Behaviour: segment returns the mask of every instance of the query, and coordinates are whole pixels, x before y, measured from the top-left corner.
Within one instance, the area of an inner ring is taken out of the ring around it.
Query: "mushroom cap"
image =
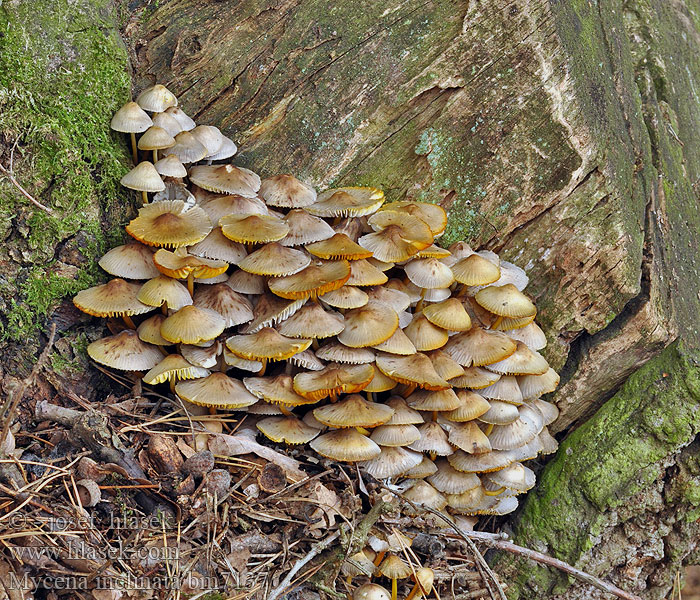
[[[285,360],[291,356],[307,349],[311,343],[311,339],[300,339],[296,340],[283,336],[270,327],[264,327],[254,334],[233,335],[226,340],[226,345],[231,352],[240,357],[250,360],[261,360],[266,359],[272,361]]]
[[[385,286],[387,290],[398,291],[409,297],[409,304],[419,302],[421,298],[421,290],[409,282],[406,283],[396,278],[391,278]]]
[[[515,377],[513,376],[501,376],[501,378],[493,384],[484,388],[479,391],[480,395],[488,399],[501,400],[512,404],[521,405],[523,401],[522,393]]]
[[[314,260],[308,267],[293,275],[272,279],[268,284],[271,292],[281,297],[289,299],[301,299],[319,296],[342,287],[350,275],[350,269],[349,262],[345,260],[337,261]]]
[[[369,302],[364,306],[350,310],[345,315],[345,328],[338,336],[338,340],[345,345],[353,348],[373,346],[388,340],[398,328],[398,315],[392,308],[376,302]]]
[[[368,583],[370,584],[365,584],[357,588],[353,594],[352,600],[390,600],[391,596],[383,587],[376,584]]]
[[[382,211],[369,218],[368,223],[376,232],[362,236],[358,241],[360,245],[373,252],[374,257],[385,262],[398,262],[407,260],[418,252],[430,246],[433,242],[433,236],[428,226],[421,220],[404,213],[393,211]]]
[[[497,425],[502,425],[511,423],[518,419],[520,414],[516,405],[493,399],[489,401],[490,406],[489,410],[478,417],[481,422]]]
[[[266,402],[260,399],[256,404],[252,405],[248,408],[248,414],[257,415],[270,415],[277,416],[282,415],[282,412],[278,405],[273,405]]]
[[[127,225],[126,230],[132,237],[148,245],[155,246],[171,247],[175,248],[194,244],[204,239],[212,229],[211,221],[205,212],[197,205],[187,206],[184,201],[175,200],[150,203],[139,209],[138,216]]]
[[[339,313],[325,311],[318,303],[312,302],[305,305],[293,315],[279,324],[278,329],[281,334],[293,338],[310,338],[321,339],[337,335],[345,328],[343,316]]]
[[[496,450],[514,450],[530,442],[539,434],[539,430],[536,425],[532,420],[521,413],[520,418],[514,422],[504,425],[495,425],[488,437],[492,447]]]
[[[423,456],[422,460],[414,467],[404,472],[402,475],[407,478],[414,479],[423,479],[437,471],[437,468],[432,460],[427,456]]]
[[[416,505],[434,509],[438,511],[444,509],[447,504],[447,499],[431,485],[427,482],[423,480],[418,480],[407,490],[403,493],[403,497]],[[411,507],[405,511],[412,516],[418,513]]]
[[[346,309],[351,309],[363,307],[369,302],[369,298],[366,292],[355,287],[347,285],[343,285],[337,289],[325,293],[319,297],[324,303],[335,308]]]
[[[489,371],[480,367],[465,367],[463,375],[450,379],[450,383],[455,387],[476,389],[481,389],[487,387],[500,379],[500,375]]]
[[[473,454],[478,454],[488,452],[492,450],[492,448],[489,440],[474,421],[458,423],[451,424],[448,440],[451,444],[464,451]]]
[[[542,445],[541,453],[545,455],[554,454],[557,450],[559,445],[556,439],[551,435],[546,427],[538,434],[538,438]]]
[[[181,354],[187,361],[196,366],[207,368],[211,368],[216,367],[218,363],[218,359],[222,352],[223,345],[217,341],[210,341],[208,345],[199,345],[181,344],[179,348]]]
[[[223,234],[228,238],[236,242],[251,243],[266,243],[280,240],[286,236],[289,230],[287,224],[279,218],[271,215],[249,214],[230,214],[220,218],[219,223]]]
[[[162,113],[157,113],[152,116],[152,124],[160,127],[166,131],[170,135],[174,137],[181,132],[184,131],[183,127],[179,121],[166,111]]]
[[[269,215],[268,209],[262,201],[258,197],[248,198],[238,195],[228,195],[209,192],[200,188],[194,188],[194,196],[213,223],[218,223],[221,218],[230,215],[238,215],[243,217],[254,214],[263,215]]]
[[[444,259],[450,257],[451,253],[446,249],[440,247],[434,244],[425,249],[418,252],[415,256],[415,258],[435,258]]]
[[[384,193],[379,189],[368,187],[346,187],[326,190],[318,195],[316,202],[306,207],[307,211],[315,216],[326,217],[357,217],[371,214],[380,208],[384,201]]]
[[[449,494],[459,494],[476,488],[481,486],[481,481],[474,473],[462,472],[455,469],[450,465],[447,459],[442,458],[435,461],[437,471],[431,475],[427,477],[427,481],[437,490],[442,493]]]
[[[488,370],[505,375],[543,375],[548,371],[549,366],[546,360],[538,353],[529,349],[523,342],[518,341],[516,344],[516,351],[508,357],[497,362],[484,365]]]
[[[131,283],[119,278],[111,280],[107,283],[82,290],[74,297],[73,302],[76,307],[87,314],[99,317],[106,317],[143,314],[152,310],[153,307],[143,303],[137,297],[140,287],[140,283]]]
[[[374,575],[376,571],[376,567],[372,561],[374,558],[362,551],[359,552],[347,557],[341,566],[341,573],[346,576],[353,577],[364,575],[365,576],[370,576]]]
[[[409,356],[397,356],[385,354],[378,355],[376,359],[376,365],[379,370],[391,379],[407,385],[415,385],[421,388],[436,391],[448,389],[451,387],[449,383],[440,377],[436,372],[429,358],[424,354],[419,352]]]
[[[401,425],[382,424],[374,428],[369,438],[381,446],[396,447],[406,446],[420,439],[421,434],[417,427],[411,424]]]
[[[438,303],[427,306],[423,308],[423,315],[432,323],[437,326],[447,330],[460,332],[469,330],[472,326],[471,319],[468,314],[463,305],[457,298],[448,298],[448,299]]]
[[[454,281],[454,277],[450,268],[441,262],[436,258],[414,258],[404,265],[404,270],[410,281],[420,288],[431,289],[441,289],[448,288]]]
[[[325,259],[338,259],[357,260],[371,257],[372,253],[356,243],[344,233],[335,233],[332,237],[306,245],[306,250],[313,255]]]
[[[141,150],[160,150],[168,148],[175,144],[175,139],[164,129],[155,125],[153,125],[141,136],[138,142],[138,148]],[[156,171],[160,174],[160,173],[156,167]]]
[[[140,340],[136,332],[132,330],[124,330],[118,334],[97,340],[88,345],[87,352],[90,357],[97,362],[106,366],[122,370],[133,371],[144,371],[152,368],[160,362],[163,355],[157,347],[146,343]]]
[[[208,152],[205,146],[189,131],[181,131],[174,136],[175,144],[169,148],[168,153],[174,155],[184,164],[196,162],[206,157]],[[159,121],[160,125],[167,130],[166,124]]]
[[[287,360],[294,365],[312,371],[320,371],[326,366],[322,361],[318,359],[315,353],[312,350],[308,349],[300,353],[294,355]]]
[[[198,307],[211,310],[217,313],[224,319],[226,328],[249,322],[253,319],[253,307],[247,298],[231,289],[228,285],[223,283],[210,286],[200,287],[196,289],[194,297],[194,305]]]
[[[459,494],[447,494],[446,496],[449,507],[455,511],[466,513],[476,513],[483,509],[496,504],[497,500],[495,497],[489,497],[485,495],[483,486],[478,487]]]
[[[123,105],[114,115],[111,120],[110,126],[112,130],[125,133],[141,133],[147,130],[153,124],[151,119],[145,111],[135,102],[131,101]]]
[[[446,353],[439,349],[437,349],[427,353],[435,369],[439,376],[446,380],[450,380],[456,377],[464,375],[464,369]]]
[[[348,427],[375,427],[387,422],[393,414],[393,409],[385,405],[368,401],[358,394],[350,394],[341,401],[314,409],[314,416],[317,420],[326,425],[339,428]]]
[[[222,333],[226,326],[226,321],[221,315],[213,310],[192,305],[187,305],[165,319],[161,327],[161,334],[163,338],[173,343],[198,344],[215,338]]]
[[[221,148],[223,143],[224,137],[220,130],[216,127],[207,125],[199,125],[190,130],[192,135],[206,148],[207,152],[206,158],[217,153]]]
[[[438,236],[445,231],[447,223],[447,215],[445,210],[439,205],[427,203],[410,201],[396,201],[384,205],[381,210],[402,212],[418,218],[427,224],[434,236]]]
[[[296,313],[304,304],[306,300],[295,300],[289,301],[270,294],[260,294],[255,302],[253,314],[254,318],[239,332],[244,334],[255,333],[264,327],[271,327],[287,319]]]
[[[418,428],[421,434],[421,438],[409,446],[413,450],[426,453],[436,454],[439,456],[450,456],[454,451],[452,447],[449,443],[447,434],[441,426],[437,422],[429,421],[419,426]]]
[[[294,246],[312,243],[327,239],[334,235],[334,231],[332,227],[322,219],[311,215],[302,209],[292,209],[284,216],[283,221],[289,226],[289,233],[279,242],[285,246]]]
[[[331,362],[350,364],[364,364],[373,363],[376,355],[370,348],[351,348],[344,345],[336,340],[331,340],[316,350],[316,356],[321,359]]]
[[[504,333],[513,339],[522,342],[528,346],[531,350],[536,351],[540,350],[546,347],[547,343],[546,336],[540,327],[535,322],[531,322],[521,328],[505,330]]]
[[[374,376],[374,367],[368,364],[356,365],[344,365],[337,363],[331,363],[319,371],[298,373],[294,378],[294,390],[299,394],[310,399],[320,400],[330,395],[338,395],[342,393],[351,394],[365,389]]]
[[[301,420],[292,416],[273,416],[261,420],[256,423],[256,427],[269,439],[277,443],[285,443],[293,445],[306,443],[312,440],[319,435],[320,430],[306,424]]]
[[[367,437],[361,434],[354,428],[345,428],[326,433],[316,438],[310,442],[311,448],[324,457],[335,460],[347,462],[366,461],[375,458],[381,454],[381,448]]]
[[[380,286],[388,281],[388,277],[380,270],[365,259],[360,259],[350,261],[351,275],[347,282],[347,286]]]
[[[296,209],[306,207],[316,202],[317,195],[313,187],[302,182],[290,174],[281,174],[266,179],[261,182],[260,189],[260,195],[268,205],[279,207]]]
[[[222,136],[222,142],[217,152],[207,155],[205,158],[210,161],[222,160],[227,159],[233,156],[237,153],[238,149],[237,145],[229,138],[225,136]]]
[[[177,121],[180,125],[183,131],[189,131],[195,128],[196,125],[193,119],[190,118],[182,109],[177,106],[171,106],[166,109],[165,113]]]
[[[408,577],[412,574],[412,570],[410,566],[397,556],[390,553],[379,565],[378,569],[381,574],[391,579],[403,579]]]
[[[160,346],[167,346],[173,344],[169,341],[164,339],[160,333],[160,328],[166,316],[162,314],[155,314],[141,322],[137,328],[138,337],[145,343]]]
[[[461,405],[461,401],[452,389],[439,390],[441,391],[419,390],[415,391],[407,397],[406,401],[411,408],[422,411],[453,411]]]
[[[185,306],[192,304],[192,299],[186,287],[176,280],[164,275],[160,275],[142,284],[137,293],[137,298],[143,303],[152,307],[158,307],[167,304],[168,308],[174,310],[179,310]]]
[[[394,409],[394,413],[391,418],[387,423],[387,425],[398,425],[419,424],[425,421],[418,411],[408,406],[407,402],[400,396],[396,395],[390,397],[386,403],[389,406]]]
[[[523,399],[527,400],[537,398],[544,394],[553,392],[559,384],[560,378],[558,374],[550,367],[544,374],[538,375],[527,375],[516,378],[522,393]]]
[[[259,176],[249,169],[227,165],[195,166],[190,171],[189,176],[192,183],[206,190],[226,194],[235,194],[246,197],[255,197],[260,187],[261,182]]]
[[[560,412],[557,406],[550,402],[538,398],[532,400],[527,403],[539,410],[543,417],[543,425],[549,425],[556,421]]]
[[[229,265],[223,261],[197,257],[180,251],[172,252],[166,249],[160,248],[153,256],[153,261],[158,270],[165,275],[177,279],[185,279],[192,273],[194,277],[201,278],[211,278],[225,273]]]
[[[402,329],[398,328],[396,330],[388,339],[381,343],[373,346],[375,349],[392,354],[405,355],[410,355],[416,353],[416,348]]]
[[[284,374],[280,374],[276,376],[258,377],[249,377],[244,379],[243,382],[247,389],[255,396],[274,404],[281,404],[292,407],[315,403],[316,400],[306,398],[296,393],[293,387],[293,380],[291,376]]]
[[[512,284],[508,284],[501,286],[489,286],[479,291],[474,297],[477,303],[490,312],[504,317],[515,318],[522,318],[531,316],[536,313],[536,307],[529,299]]]
[[[224,347],[223,353],[225,365],[251,372],[258,373],[262,368],[262,362],[253,360],[249,360],[241,358],[231,353],[228,349]],[[280,414],[279,412],[274,414]]]
[[[420,587],[419,591],[427,598],[432,590],[435,575],[432,569],[426,567],[422,567],[415,570],[415,578],[416,582]]]
[[[241,260],[247,256],[247,252],[244,246],[225,237],[221,231],[221,227],[214,227],[210,233],[201,241],[188,248],[188,252],[195,256],[223,261],[237,265]]]
[[[238,293],[250,295],[262,295],[265,291],[265,278],[257,275],[251,274],[241,270],[235,270],[229,277],[225,284]]]
[[[499,266],[478,254],[474,253],[455,262],[451,267],[456,281],[468,286],[476,286],[487,285],[496,282],[500,276],[500,270]]]
[[[494,451],[478,454],[471,454],[467,453],[462,450],[457,450],[454,454],[450,455],[447,459],[451,466],[455,469],[462,472],[485,473],[501,469],[516,461],[517,457],[515,453],[511,451]]]
[[[149,192],[159,192],[165,190],[165,185],[160,175],[157,171],[152,163],[148,161],[143,161],[121,178],[120,182],[123,186],[133,190]]]
[[[187,176],[187,172],[186,169],[179,159],[173,154],[169,154],[155,163],[154,166],[159,175],[166,177],[183,178]]]
[[[380,455],[373,459],[368,461],[364,461],[359,464],[366,472],[377,479],[383,479],[391,477],[395,477],[417,466],[421,462],[423,458],[422,454],[402,447],[388,446],[382,446]]]
[[[139,94],[136,101],[141,108],[146,111],[158,113],[163,112],[168,108],[172,106],[177,106],[178,102],[176,96],[164,86],[159,83],[146,89]]]
[[[247,256],[238,263],[239,268],[251,273],[261,275],[278,277],[291,275],[300,271],[307,267],[311,262],[311,258],[305,253],[295,249],[286,247],[276,242],[265,244],[265,245]]]
[[[399,290],[390,288],[380,284],[379,286],[368,289],[367,294],[370,299],[387,305],[393,308],[397,313],[407,310],[411,303],[411,299],[407,294]]]
[[[482,416],[490,410],[491,405],[488,401],[478,394],[470,390],[458,390],[456,393],[461,404],[456,408],[449,412],[445,413],[445,418],[454,422],[467,422]]]
[[[490,473],[486,478],[493,483],[519,493],[523,493],[535,486],[535,475],[533,471],[519,462],[515,462],[500,470]]]
[[[116,277],[127,279],[148,279],[159,276],[159,272],[155,266],[153,260],[153,252],[149,247],[137,242],[134,242],[112,248],[100,259],[99,264],[106,272]]]
[[[234,410],[252,406],[258,399],[250,393],[239,380],[233,378],[221,372],[215,372],[205,377],[189,381],[182,381],[176,384],[175,391],[182,398],[193,404],[223,410]]]
[[[152,385],[158,384],[167,381],[174,381],[206,377],[210,373],[207,369],[193,365],[188,362],[179,354],[170,354],[162,359],[159,363],[146,373],[146,375],[142,378],[145,383]]]
[[[373,378],[365,388],[366,392],[378,393],[391,390],[396,387],[397,383],[396,381],[390,378],[377,369],[375,369]]]
[[[404,330],[406,334],[418,351],[425,351],[434,350],[443,347],[448,342],[449,336],[447,330],[440,328],[429,321],[422,313],[415,313],[410,324]]]
[[[487,330],[475,325],[469,330],[451,337],[443,349],[462,366],[466,367],[487,365],[503,359],[513,354],[517,348],[516,343],[501,332]]]

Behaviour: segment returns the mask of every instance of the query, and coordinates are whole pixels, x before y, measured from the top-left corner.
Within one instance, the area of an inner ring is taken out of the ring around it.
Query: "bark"
[[[556,428],[566,443],[544,471],[520,514],[510,521],[518,542],[546,552],[650,598],[664,598],[675,570],[694,553],[700,472],[692,453],[698,428],[700,338],[696,232],[700,229],[697,201],[700,188],[700,2],[696,0],[503,0],[499,1],[397,0],[370,3],[278,0],[132,2],[120,11],[103,0],[73,2],[50,0],[58,33],[40,37],[25,0],[3,4],[0,14],[27,37],[39,37],[43,47],[21,51],[42,65],[41,73],[1,83],[15,94],[0,95],[0,108],[20,97],[56,107],[47,90],[65,79],[96,107],[90,116],[68,122],[71,137],[100,140],[94,154],[62,148],[68,157],[52,175],[60,181],[88,173],[91,192],[77,197],[71,187],[56,195],[54,180],[37,170],[46,151],[39,134],[26,130],[20,181],[29,183],[38,199],[70,217],[71,226],[53,226],[45,246],[31,245],[34,219],[40,226],[55,222],[2,182],[13,218],[0,259],[4,277],[30,281],[67,261],[61,251],[86,229],[96,239],[70,272],[60,274],[62,289],[38,305],[29,294],[37,285],[7,287],[5,331],[23,315],[67,315],[59,299],[97,274],[92,265],[113,224],[120,224],[131,197],[114,186],[115,173],[125,171],[125,144],[106,130],[110,113],[125,99],[127,58],[114,32],[122,15],[135,92],[156,81],[167,84],[196,121],[219,126],[241,146],[236,162],[266,176],[289,171],[318,186],[372,184],[384,189],[389,199],[413,198],[441,203],[451,214],[445,243],[460,239],[498,251],[527,269],[549,343],[546,357],[564,375],[555,398],[563,412]],[[511,597],[597,597],[590,588],[569,585],[559,574],[509,558],[497,560],[509,580]],[[1,119],[0,128],[6,148],[28,121]],[[4,67],[10,62],[6,35],[1,55]],[[95,54],[97,67],[86,66],[84,56]],[[92,334],[81,324],[77,330],[86,340]],[[58,119],[53,125],[62,132],[67,124]],[[88,217],[74,217],[75,205]],[[79,103],[64,92],[63,102]]]

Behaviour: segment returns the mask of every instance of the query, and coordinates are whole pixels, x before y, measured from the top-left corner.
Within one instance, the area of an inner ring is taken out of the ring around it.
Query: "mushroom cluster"
[[[559,378],[539,352],[547,342],[535,321],[536,307],[523,291],[529,280],[524,271],[487,250],[475,251],[462,241],[445,250],[434,243],[448,224],[445,211],[440,206],[410,201],[385,202],[383,191],[368,187],[331,188],[320,193],[287,173],[262,180],[251,170],[229,164],[211,164],[236,154],[236,145],[213,126],[196,126],[166,88],[157,84],[120,109],[111,123],[114,130],[130,133],[135,159],[141,149],[154,161],[140,161],[121,181],[126,187],[142,192],[144,205],[125,229],[134,241],[109,251],[98,263],[116,279],[78,293],[73,302],[79,309],[99,317],[122,316],[127,329],[89,345],[88,353],[96,362],[118,369],[140,372],[148,385],[169,382],[172,390],[192,411],[248,411],[260,432],[275,443],[308,444],[318,455],[338,461],[356,462],[374,478],[405,481],[409,512],[420,505],[461,515],[504,514],[517,508],[517,496],[534,486],[534,473],[522,462],[557,449],[546,428],[557,416],[557,408],[539,397],[554,390]]]

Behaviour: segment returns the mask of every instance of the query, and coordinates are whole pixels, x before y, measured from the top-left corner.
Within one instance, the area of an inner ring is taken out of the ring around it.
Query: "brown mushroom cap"
[[[512,284],[508,284],[501,286],[489,286],[479,291],[474,297],[477,303],[490,312],[500,316],[512,318],[522,318],[534,315],[536,312],[536,307],[529,299]]]
[[[559,376],[553,369],[549,368],[543,375],[529,375],[518,377],[517,379],[522,395],[525,400],[530,399],[537,398],[542,395],[554,391],[558,385],[560,380]]]
[[[546,347],[547,343],[546,336],[540,327],[536,323],[532,322],[521,328],[507,330],[503,332],[516,341],[520,341],[527,345],[531,350],[536,351],[540,350]]]
[[[480,487],[481,483],[480,479],[473,473],[469,473],[456,470],[449,464],[448,460],[443,458],[436,461],[437,471],[431,475],[427,477],[427,480],[437,491],[448,494],[459,494]]]
[[[386,446],[382,446],[380,455],[373,459],[368,461],[364,461],[359,464],[366,472],[377,479],[383,479],[397,476],[415,467],[420,464],[423,458],[421,454],[402,447]]]
[[[450,456],[454,451],[448,440],[447,434],[441,426],[436,421],[430,421],[419,426],[418,428],[421,434],[421,438],[408,447],[416,451],[434,454],[441,456]]]
[[[382,210],[402,212],[418,218],[427,224],[430,228],[433,235],[438,236],[445,231],[447,223],[447,215],[444,209],[438,205],[420,202],[408,201],[397,201],[383,205]]]
[[[211,340],[212,341],[204,342],[199,345],[181,344],[179,348],[181,354],[187,361],[196,366],[207,368],[212,368],[217,366],[219,358],[222,352],[223,345],[219,341]]]
[[[243,382],[246,387],[254,396],[275,404],[282,404],[286,406],[292,407],[315,403],[316,400],[303,397],[295,392],[293,386],[293,380],[291,376],[285,374],[281,374],[276,376],[258,377],[249,377],[244,379]]]
[[[225,284],[238,293],[252,295],[262,295],[265,291],[265,278],[257,275],[251,274],[241,270],[236,270],[231,274]]]
[[[320,400],[329,396],[336,396],[343,393],[352,394],[365,389],[374,376],[374,368],[371,364],[353,365],[344,365],[336,363],[331,363],[319,371],[298,373],[294,378],[294,390],[299,394],[310,399]]]
[[[404,330],[406,334],[418,351],[425,351],[434,350],[442,347],[448,342],[449,336],[447,331],[433,324],[421,313],[416,313],[411,322]]]
[[[100,259],[99,264],[105,271],[116,277],[128,279],[149,279],[153,277],[157,277],[159,273],[153,262],[153,252],[149,247],[137,242],[135,242],[113,248]]]
[[[163,356],[158,348],[140,340],[136,332],[132,330],[124,330],[118,334],[97,340],[88,345],[87,352],[90,357],[97,362],[112,368],[130,371],[144,371],[152,368],[160,362]]]
[[[318,303],[312,302],[308,303],[293,315],[279,324],[278,329],[281,334],[293,338],[307,338],[322,339],[338,335],[344,328],[344,320],[342,315],[338,313],[325,311]]]
[[[285,443],[293,445],[302,444],[309,442],[319,435],[320,430],[306,424],[301,420],[292,416],[273,416],[261,420],[256,423],[256,427],[269,439],[277,443]]]
[[[383,286],[371,287],[367,292],[369,298],[392,307],[397,313],[404,311],[410,306],[411,300],[407,294],[399,290],[394,289]]]
[[[431,508],[438,511],[444,509],[447,504],[446,498],[441,494],[431,485],[427,481],[419,480],[410,488],[403,493],[403,497],[411,502],[415,505]],[[406,512],[414,517],[417,513],[413,507],[407,507]]]
[[[498,400],[493,399],[488,402],[490,406],[489,410],[478,416],[479,421],[490,424],[501,425],[512,423],[519,418],[520,414],[516,405]]]
[[[218,224],[221,218],[230,215],[238,215],[243,217],[254,214],[263,215],[269,215],[268,209],[262,201],[258,198],[248,198],[238,195],[223,195],[209,192],[200,188],[194,188],[194,194],[195,198],[199,203],[201,207],[207,214],[213,223]]]
[[[256,196],[261,184],[259,176],[248,169],[227,164],[223,165],[199,166],[193,167],[190,172],[190,181],[203,189],[219,193],[234,194],[251,198]]]
[[[143,303],[137,297],[141,285],[137,283],[130,283],[117,277],[107,283],[89,288],[78,292],[73,300],[74,305],[83,312],[98,317],[106,317],[143,314],[152,310],[153,307]]]
[[[347,346],[356,348],[374,346],[388,340],[398,328],[398,314],[391,308],[376,302],[368,302],[365,306],[350,310],[345,315],[345,328],[342,333],[338,335],[338,341]]]
[[[411,567],[396,555],[390,554],[381,563],[378,568],[381,574],[391,579],[403,579],[409,577],[412,573]]]
[[[393,409],[385,405],[368,401],[358,394],[350,394],[341,401],[314,409],[313,413],[317,420],[326,425],[339,428],[348,427],[367,427],[372,428],[387,422],[393,414]]]
[[[227,284],[223,283],[210,286],[200,287],[196,289],[194,299],[194,305],[198,307],[214,311],[220,315],[225,321],[225,327],[230,327],[246,323],[253,319],[253,308],[250,302],[242,295],[234,291]]]
[[[188,248],[189,253],[195,256],[224,261],[236,265],[247,256],[247,252],[244,246],[225,237],[221,231],[221,227],[214,227],[210,233],[201,241]]]
[[[381,343],[373,346],[375,349],[392,354],[405,355],[410,355],[416,353],[416,348],[402,329],[398,328],[396,330],[388,339]]]
[[[302,209],[294,209],[289,211],[282,220],[289,226],[289,233],[279,242],[285,246],[294,246],[312,243],[327,239],[334,235],[334,231],[331,226],[322,219],[311,215]]]
[[[468,453],[477,454],[489,452],[492,448],[488,438],[481,430],[475,422],[471,421],[470,422],[456,423],[450,425],[448,440],[451,444]]]
[[[223,235],[236,242],[249,243],[266,243],[280,240],[286,236],[289,231],[287,224],[280,219],[271,215],[247,214],[230,214],[221,218],[219,222]]]
[[[215,372],[206,377],[189,381],[184,381],[177,383],[175,389],[177,394],[182,398],[193,404],[224,410],[235,410],[250,406],[258,400],[248,391],[239,380],[233,378],[221,372]]]
[[[165,189],[165,185],[160,175],[157,171],[152,163],[148,161],[143,161],[121,178],[120,182],[123,186],[133,190],[149,192],[159,192]]]
[[[455,278],[458,282],[468,286],[478,286],[490,284],[496,282],[500,276],[500,267],[477,253],[475,253],[463,258],[451,265]]]
[[[427,353],[435,369],[439,376],[446,380],[450,380],[456,377],[462,376],[464,373],[464,369],[446,353],[439,349]]]
[[[150,203],[140,208],[138,216],[127,225],[126,230],[131,236],[147,245],[169,247],[177,247],[195,244],[205,238],[212,229],[212,224],[205,212],[198,206],[188,206],[182,201],[176,200]]]
[[[371,439],[381,446],[397,447],[404,446],[411,444],[419,439],[421,435],[417,427],[411,424],[401,425],[382,424],[374,428],[370,436]]]
[[[161,84],[157,84],[146,89],[139,94],[136,101],[141,108],[146,111],[158,113],[164,112],[168,108],[172,106],[177,106],[178,102],[174,94]]]
[[[374,266],[368,261],[364,259],[350,261],[351,275],[347,282],[348,286],[380,286],[388,281],[388,277],[380,270]]]
[[[513,375],[541,375],[547,372],[549,366],[546,360],[538,353],[531,350],[523,343],[518,340],[515,352],[509,356],[497,362],[491,363],[485,366],[488,370],[502,374]]]
[[[336,340],[331,340],[316,350],[316,356],[321,359],[331,362],[350,364],[364,364],[373,363],[375,359],[375,354],[370,348],[350,348],[342,344]]]
[[[420,288],[431,289],[441,289],[448,288],[454,281],[454,277],[450,268],[441,262],[436,258],[414,258],[404,265],[404,270],[410,281]]]
[[[356,243],[346,235],[342,233],[335,233],[332,237],[313,243],[307,245],[306,250],[313,255],[325,259],[338,259],[357,260],[371,257],[372,253]]]
[[[436,472],[437,468],[432,460],[427,456],[423,456],[422,460],[419,464],[403,473],[402,475],[407,478],[414,479],[422,479]]]
[[[443,349],[456,361],[464,367],[479,366],[487,365],[503,359],[514,353],[516,349],[516,343],[501,332],[486,330],[478,326],[474,326],[468,331],[452,336]]]
[[[270,291],[278,296],[289,299],[301,299],[319,296],[342,287],[350,275],[350,269],[349,262],[345,260],[337,261],[330,261],[316,260],[303,270],[293,275],[274,279],[269,282]]]
[[[365,584],[357,588],[353,594],[352,600],[390,600],[390,594],[382,587],[376,584]]]
[[[142,284],[137,293],[137,298],[142,302],[152,307],[158,307],[166,303],[168,307],[173,310],[179,310],[185,306],[192,304],[192,299],[186,287],[176,280],[164,275],[160,275]]]
[[[319,194],[315,203],[307,207],[308,212],[314,215],[322,217],[357,217],[372,214],[384,203],[384,195],[382,191],[372,187],[346,187],[326,190]]]
[[[147,130],[153,124],[151,119],[145,111],[135,102],[127,102],[115,113],[111,120],[110,126],[112,130],[125,133],[141,133]]]
[[[138,148],[141,150],[159,150],[169,148],[175,144],[175,139],[167,131],[160,127],[154,125],[147,130],[141,137],[138,142]],[[158,169],[155,170],[159,173]]]
[[[514,422],[504,425],[495,425],[488,437],[492,447],[496,450],[514,450],[530,442],[537,437],[539,431],[535,423],[528,416],[521,414],[520,418]]]
[[[519,462],[515,462],[503,469],[490,473],[485,477],[492,483],[500,487],[504,487],[515,492],[522,493],[534,487],[535,483],[535,475],[533,471]]]
[[[514,376],[501,376],[499,380],[489,386],[479,390],[480,395],[488,399],[500,400],[514,404],[519,405],[523,404],[523,399],[521,390]]]
[[[484,398],[475,392],[468,390],[457,390],[457,396],[461,404],[452,411],[445,413],[445,418],[454,422],[465,422],[470,421],[487,413],[491,409],[491,404]]]
[[[256,300],[254,306],[254,319],[239,331],[244,334],[255,333],[264,327],[271,327],[287,319],[296,313],[304,304],[306,300],[286,300],[270,294],[261,294]]]
[[[418,252],[415,256],[415,258],[435,258],[444,259],[450,257],[451,253],[446,249],[440,247],[434,244],[425,249]]]
[[[459,494],[446,494],[448,505],[453,511],[468,514],[477,514],[483,510],[491,507],[497,503],[498,499],[494,497],[485,496],[483,486],[478,487]]]
[[[469,330],[472,324],[469,315],[460,301],[456,298],[450,298],[441,302],[427,306],[423,310],[423,315],[432,323],[437,326],[447,330],[460,332]]]
[[[222,333],[226,325],[225,319],[218,313],[213,310],[192,305],[187,305],[165,319],[161,327],[161,334],[163,338],[174,343],[197,344],[213,339]]]
[[[391,379],[407,385],[415,385],[421,388],[436,391],[448,389],[451,387],[449,383],[440,377],[436,372],[429,358],[424,354],[419,352],[411,356],[378,355],[376,359],[376,365],[379,370]]]
[[[461,401],[452,389],[447,389],[438,391],[422,390],[418,390],[409,395],[406,401],[411,408],[422,411],[453,411],[461,405]]]
[[[143,377],[143,381],[148,384],[153,385],[169,381],[175,381],[189,379],[195,379],[205,377],[209,374],[208,370],[204,368],[195,366],[189,363],[180,354],[170,354],[164,358]]]
[[[276,242],[272,242],[265,245],[247,256],[238,263],[239,268],[251,273],[261,275],[278,277],[291,275],[300,271],[307,267],[311,262],[310,257],[301,251],[286,247]]]
[[[311,441],[310,446],[319,454],[325,457],[335,460],[347,462],[366,461],[375,458],[381,454],[381,448],[367,437],[361,434],[354,428],[344,428],[324,434]]]
[[[137,328],[138,337],[144,342],[159,346],[167,346],[173,344],[169,341],[164,339],[160,333],[160,328],[166,316],[162,314],[156,314],[141,322]]]
[[[374,257],[385,262],[398,262],[406,260],[420,251],[430,246],[433,242],[433,236],[428,226],[421,220],[404,213],[392,211],[382,211],[370,217],[368,222],[376,232],[362,236],[358,241],[360,245],[373,252]]]
[[[288,174],[281,174],[263,180],[260,186],[260,194],[267,204],[271,206],[296,209],[308,206],[314,203],[317,197],[316,192],[313,187],[302,182],[293,176]]]
[[[226,340],[226,345],[231,352],[240,357],[250,360],[269,360],[274,361],[285,360],[294,355],[307,349],[311,343],[311,339],[300,339],[296,340],[283,336],[270,327],[264,327],[254,334],[233,335]]]
[[[181,251],[172,252],[166,249],[160,248],[153,256],[153,261],[157,269],[165,275],[177,279],[185,279],[192,273],[194,277],[201,278],[211,278],[225,273],[229,266],[226,262],[193,256]]]
[[[500,379],[500,375],[489,371],[480,367],[466,367],[463,375],[450,379],[450,382],[453,387],[468,388],[477,390],[487,387]]]
[[[318,298],[329,306],[342,309],[350,309],[359,308],[366,305],[369,301],[369,296],[362,290],[348,285],[344,285],[339,288],[325,293]]]

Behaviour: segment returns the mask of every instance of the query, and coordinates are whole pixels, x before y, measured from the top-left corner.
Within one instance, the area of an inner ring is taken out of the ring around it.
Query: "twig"
[[[12,173],[1,164],[0,165],[0,172],[6,176],[9,180],[21,193],[24,196],[33,204],[40,209],[44,211],[49,214],[53,214],[53,210],[38,201],[28,192],[23,188],[15,178]]]
[[[295,575],[301,568],[312,560],[316,556],[322,552],[340,536],[340,532],[339,531],[312,547],[305,557],[297,562],[287,575],[272,593],[268,596],[267,600],[276,600],[279,596],[289,585],[292,581]]]

